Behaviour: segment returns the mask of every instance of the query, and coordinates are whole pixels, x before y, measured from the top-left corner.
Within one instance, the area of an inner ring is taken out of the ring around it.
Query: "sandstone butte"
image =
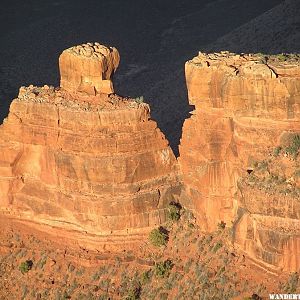
[[[151,119],[149,105],[130,98],[123,98],[114,94],[112,77],[119,63],[119,54],[115,48],[103,46],[97,43],[89,43],[64,50],[59,59],[61,82],[60,87],[21,87],[17,98],[12,102],[8,117],[0,128],[0,208],[2,213],[24,222],[33,222],[38,229],[46,225],[50,228],[62,228],[70,238],[70,230],[76,230],[75,238],[81,239],[80,232],[84,232],[100,239],[108,246],[117,240],[122,242],[139,241],[152,229],[166,221],[166,205],[172,201],[178,201],[193,211],[203,231],[214,231],[221,222],[232,228],[232,241],[256,263],[268,269],[292,271],[300,268],[300,181],[295,175],[299,169],[299,157],[290,157],[284,150],[290,140],[300,132],[300,69],[298,56],[283,57],[258,55],[239,55],[226,52],[207,54],[201,53],[185,65],[189,102],[196,107],[184,124],[180,148],[180,158],[176,160],[164,136]],[[276,156],[271,153],[278,149]]]
[[[0,205],[2,213],[24,220],[105,236],[125,236],[130,240],[143,235],[148,229],[158,225],[165,221],[165,206],[177,195],[179,188],[177,163],[167,141],[155,122],[150,119],[150,110],[148,105],[129,98],[123,98],[113,94],[111,77],[119,62],[119,54],[115,48],[109,48],[96,43],[88,43],[65,50],[59,58],[61,81],[61,88],[45,87],[21,87],[17,98],[11,104],[9,114],[0,127]]]
[[[293,158],[282,152],[277,161],[272,154],[275,148],[279,152],[282,146],[300,132],[300,61],[298,55],[265,56],[260,54],[252,55],[237,55],[225,51],[220,53],[205,54],[200,52],[198,56],[185,64],[185,69],[189,103],[195,107],[191,117],[184,122],[179,161],[187,195],[187,202],[194,211],[200,224],[204,230],[210,231],[215,229],[218,223],[223,222],[232,227],[232,238],[237,245],[258,263],[287,270],[298,270],[300,266],[300,183],[296,179],[299,174],[299,158]],[[261,171],[256,169],[258,164],[265,173],[261,176]]]

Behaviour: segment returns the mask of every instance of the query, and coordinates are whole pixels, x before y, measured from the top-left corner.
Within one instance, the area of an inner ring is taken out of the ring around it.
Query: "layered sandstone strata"
[[[80,93],[70,92],[64,88],[42,87],[29,86],[20,88],[19,97],[12,102],[8,117],[0,128],[0,205],[1,211],[22,219],[58,226],[66,227],[98,234],[120,234],[150,228],[159,224],[165,220],[164,208],[176,195],[179,191],[177,163],[165,137],[150,118],[150,110],[147,104],[128,98],[122,98],[116,95],[98,94],[93,96]],[[106,68],[111,70],[115,67],[113,63]],[[78,56],[78,65],[83,61]],[[66,76],[63,80],[65,88]],[[74,83],[71,78],[70,86]]]
[[[210,54],[199,53],[193,60],[187,62],[185,67],[189,101],[195,108],[190,118],[184,122],[179,159],[187,194],[192,200],[190,205],[198,216],[199,223],[205,230],[214,230],[222,220],[229,226],[235,225],[235,229],[239,232],[239,241],[245,239],[247,230],[241,230],[249,226],[255,228],[261,227],[268,231],[270,235],[279,235],[277,228],[288,223],[287,228],[293,227],[291,241],[300,235],[299,214],[276,215],[276,208],[274,214],[269,214],[267,210],[258,209],[254,212],[248,208],[262,207],[254,204],[262,201],[258,193],[249,191],[247,195],[251,196],[251,204],[246,207],[239,194],[246,195],[238,187],[238,180],[252,171],[254,163],[268,157],[271,148],[275,148],[292,132],[300,132],[300,64],[298,55],[267,57],[263,55],[238,55],[226,52]],[[253,256],[272,265],[282,266],[292,270],[297,264],[283,263],[284,257],[274,259],[267,258],[267,253],[257,237],[262,231],[256,231],[255,236],[252,241],[257,249],[252,252]],[[299,256],[299,246],[295,247],[293,251],[294,256]],[[282,200],[277,203],[282,209],[286,206],[286,202]],[[284,252],[286,248],[274,247],[275,251]],[[248,246],[243,242],[243,249],[248,251]],[[257,255],[258,247],[263,255]],[[268,239],[263,239],[265,246]],[[251,222],[255,217],[256,223]],[[292,241],[295,245],[300,243]]]
[[[119,64],[120,57],[116,48],[102,45],[96,42],[97,43],[88,43],[72,47],[63,51],[59,58],[59,66],[61,78],[60,83],[61,87],[70,92],[84,92],[91,95],[102,93],[110,94],[114,92],[112,80],[111,79]]]
[[[288,147],[275,148],[265,160],[256,163],[254,169],[249,175],[242,178],[238,183],[239,190],[237,194],[239,209],[236,219],[233,225],[234,239],[242,248],[253,257],[267,264],[281,267],[286,270],[292,270],[297,271],[300,267],[300,155],[295,156],[295,153],[299,152],[300,144],[300,134],[297,138],[298,142],[294,147]]]

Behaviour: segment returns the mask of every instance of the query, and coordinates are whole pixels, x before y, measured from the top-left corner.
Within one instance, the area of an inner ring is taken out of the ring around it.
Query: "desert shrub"
[[[107,278],[108,279],[104,279],[100,281],[98,285],[102,290],[106,290],[108,289],[110,285],[111,279]]]
[[[154,229],[152,230],[149,235],[149,241],[155,246],[159,247],[164,246],[167,244],[168,238],[168,234],[164,228],[160,227],[156,229]]]
[[[273,155],[276,157],[278,157],[282,149],[282,148],[283,147],[280,146],[276,147],[273,151]]]
[[[215,254],[223,245],[221,241],[218,241],[214,246],[212,250]]]
[[[181,208],[179,204],[177,203],[173,203],[173,202],[169,204],[168,209],[168,213],[167,215],[169,220],[174,221],[178,221],[180,218],[180,212]]]
[[[129,290],[127,296],[123,299],[128,300],[136,300],[140,299],[141,289],[141,287],[139,286],[135,286],[137,287],[134,287],[130,289]]]
[[[33,262],[31,260],[27,260],[23,262],[22,262],[19,267],[19,271],[20,270],[22,274],[24,274],[31,270],[33,265]]]
[[[81,268],[77,271],[76,272],[77,277],[78,276],[82,276],[84,274],[85,270],[83,267]]]
[[[151,270],[150,270],[143,272],[141,276],[141,283],[144,284],[148,284],[146,283],[150,282],[151,278]]]
[[[223,221],[222,220],[219,224],[218,222],[218,229],[221,230],[225,229],[226,225],[227,224]]]
[[[184,272],[187,273],[189,272],[190,268],[193,263],[193,259],[190,258],[187,262],[184,267]]]
[[[156,276],[161,277],[167,277],[169,275],[171,268],[172,270],[173,265],[172,261],[169,259],[162,262],[159,262],[155,264],[155,272]]]
[[[283,53],[279,54],[277,54],[276,57],[279,61],[286,61],[288,59],[288,55]]]
[[[294,158],[296,158],[298,154],[298,152],[300,148],[300,135],[298,134],[296,135],[294,135],[291,139],[289,146],[288,145],[285,149],[286,153],[292,156],[294,156]]]
[[[188,227],[192,229],[196,228],[194,227],[196,226],[192,223],[188,223]]]
[[[48,255],[44,254],[42,256],[35,266],[36,268],[43,269],[47,261],[47,256]]]
[[[140,97],[137,97],[133,100],[137,103],[140,104],[144,102],[144,97],[142,96],[138,96]]]
[[[293,272],[295,273],[290,274],[288,281],[286,283],[283,288],[285,293],[295,293],[297,289],[298,283],[300,282],[299,278],[299,274],[297,272]]]

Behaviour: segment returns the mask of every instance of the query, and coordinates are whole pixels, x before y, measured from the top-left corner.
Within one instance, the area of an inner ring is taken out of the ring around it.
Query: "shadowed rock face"
[[[111,74],[118,64],[117,50],[108,51],[108,55],[114,53],[109,60],[105,58],[101,61],[102,67],[92,69],[94,61],[88,61],[86,70],[86,59],[67,51],[62,53],[60,61],[63,88],[44,87],[40,88],[32,86],[20,88],[19,97],[12,102],[9,115],[0,128],[0,204],[1,210],[20,218],[53,225],[74,228],[100,234],[104,234],[117,231],[127,233],[135,229],[143,230],[159,224],[165,220],[164,208],[179,191],[177,163],[165,137],[150,118],[150,110],[147,104],[139,103],[132,99],[102,93],[94,95],[88,95],[86,90],[79,92],[77,86],[80,72],[92,79],[89,87],[94,87],[98,92],[98,84],[102,79],[109,80]],[[94,63],[100,62],[96,57]],[[70,75],[74,68],[75,74]]]
[[[151,108],[151,115],[168,138],[174,152],[178,155],[178,147],[183,122],[188,116],[191,109],[188,105],[183,66],[186,60],[190,59],[199,49],[217,51],[229,49],[233,51],[275,53],[300,51],[299,39],[293,33],[298,32],[297,19],[299,15],[298,0],[255,0],[243,2],[239,0],[190,0],[186,2],[181,0],[131,0],[130,5],[125,0],[90,0],[82,4],[81,0],[44,1],[32,0],[28,3],[15,0],[3,1],[5,9],[0,11],[0,74],[0,123],[8,114],[8,109],[12,99],[16,98],[20,86],[33,84],[39,86],[46,84],[57,86],[59,82],[57,58],[63,50],[86,41],[101,41],[106,44],[116,46],[122,57],[122,61],[114,78],[114,87],[120,95],[144,96]],[[231,37],[213,47],[217,39],[237,29],[239,38]],[[250,32],[239,31],[243,24],[249,24]],[[250,21],[259,16],[261,21],[253,25]],[[276,12],[268,11],[276,6]],[[294,6],[287,3],[294,2]],[[271,23],[265,20],[266,16]]]
[[[281,200],[280,196],[264,196],[252,187],[239,189],[238,180],[253,170],[253,164],[268,158],[272,149],[281,144],[282,140],[292,132],[300,132],[300,69],[299,56],[295,55],[266,57],[262,55],[238,55],[226,52],[211,54],[200,54],[192,60],[187,62],[185,68],[188,92],[190,104],[196,105],[191,117],[185,121],[181,140],[179,160],[187,193],[192,200],[190,204],[197,214],[199,223],[207,230],[213,230],[222,220],[230,227],[233,222],[236,233],[236,242],[253,257],[268,264],[292,270],[299,268],[299,241],[300,231],[299,212],[293,213],[299,202],[299,194],[288,200]],[[291,260],[284,256],[291,250]],[[269,241],[272,236],[275,240],[271,247]],[[277,229],[283,227],[287,229],[284,233]],[[281,213],[290,207],[290,213]],[[262,209],[269,206],[271,209]]]

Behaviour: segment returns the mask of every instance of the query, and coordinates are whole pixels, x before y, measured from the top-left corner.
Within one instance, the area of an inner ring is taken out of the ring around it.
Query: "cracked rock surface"
[[[251,188],[241,187],[238,183],[240,178],[249,175],[255,162],[268,161],[273,150],[280,146],[285,138],[300,133],[300,55],[291,55],[237,54],[224,51],[210,54],[201,53],[186,63],[185,68],[189,101],[195,108],[190,119],[185,120],[180,147],[179,161],[187,194],[190,199],[188,203],[197,214],[199,223],[205,230],[213,231],[221,221],[233,225],[233,240],[254,259],[260,263],[291,271],[299,270],[300,262],[299,258],[300,248],[300,222],[298,211],[298,189],[291,200],[291,195],[285,195],[285,185],[277,186],[283,191],[270,195],[260,190],[262,182]],[[266,176],[265,185],[272,186],[269,181],[285,172],[279,171],[276,176]],[[278,229],[284,225],[287,231],[282,235]],[[293,168],[299,168],[299,158]],[[288,156],[286,160],[294,159]]]

